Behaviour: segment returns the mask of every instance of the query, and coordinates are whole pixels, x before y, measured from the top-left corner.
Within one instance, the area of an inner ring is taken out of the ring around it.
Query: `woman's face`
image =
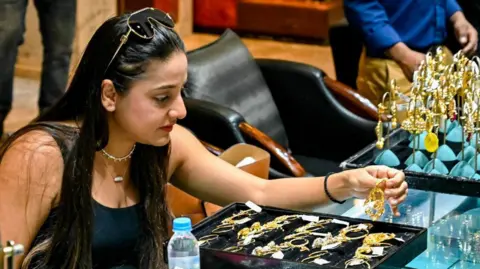
[[[139,143],[157,146],[164,146],[171,140],[169,135],[178,119],[183,119],[186,115],[186,109],[181,94],[182,90],[187,78],[187,60],[186,56],[182,51],[174,52],[166,61],[152,60],[142,78],[133,83],[127,94],[121,95],[117,95],[115,102],[115,110],[112,114],[113,125],[124,130],[114,130],[126,132],[127,138]]]

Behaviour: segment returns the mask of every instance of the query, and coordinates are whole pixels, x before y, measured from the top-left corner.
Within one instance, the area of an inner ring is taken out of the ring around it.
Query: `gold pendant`
[[[364,203],[365,209],[365,213],[374,221],[378,220],[383,214],[385,211],[385,202],[384,191],[383,189],[379,187],[379,185],[387,180],[388,179],[382,179],[377,182],[377,183],[375,187],[371,190],[367,198]]]
[[[436,134],[432,132],[429,132],[425,138],[424,142],[426,150],[431,153],[435,152],[438,148],[439,146],[439,142],[438,138]]]

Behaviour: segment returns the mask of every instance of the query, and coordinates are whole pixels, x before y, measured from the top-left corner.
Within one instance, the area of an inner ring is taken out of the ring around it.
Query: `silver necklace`
[[[135,145],[136,147],[135,143],[133,147],[131,150],[126,156],[122,157],[116,157],[110,154],[103,149],[101,151],[104,156],[108,159],[113,160],[115,162],[121,162],[131,158],[132,155],[135,149]]]

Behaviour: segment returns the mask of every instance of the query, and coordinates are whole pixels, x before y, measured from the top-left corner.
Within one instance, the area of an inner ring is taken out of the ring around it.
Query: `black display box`
[[[448,175],[430,174],[422,172],[414,172],[404,170],[404,171],[409,188],[420,190],[430,191],[451,194],[455,194],[467,196],[480,197],[480,181],[473,179]],[[384,138],[389,140],[389,144],[388,149],[392,150],[400,159],[401,165],[395,168],[402,169],[406,168],[404,162],[413,151],[408,145],[410,142],[410,133],[402,129],[396,129],[389,135]],[[374,159],[382,152],[375,147],[376,141],[375,141],[339,165],[343,170],[359,168],[374,164]],[[461,151],[461,143],[452,143],[446,142],[453,150],[456,155]],[[450,169],[458,162],[454,162],[444,163]],[[443,137],[440,133],[439,138],[441,144]],[[430,154],[425,151],[424,153]]]
[[[234,232],[222,236],[223,238],[209,245],[201,245],[201,268],[216,269],[249,269],[253,268],[257,269],[270,268],[283,269],[292,268],[328,268],[332,269],[345,268],[345,261],[351,259],[356,249],[362,244],[362,239],[349,242],[336,249],[329,250],[329,256],[321,257],[332,262],[325,265],[319,265],[312,263],[301,263],[302,255],[308,255],[308,252],[303,253],[296,249],[290,253],[286,252],[284,259],[277,259],[269,257],[259,257],[250,253],[255,246],[265,245],[270,241],[276,241],[283,238],[297,228],[309,222],[300,219],[284,228],[284,232],[280,232],[265,240],[260,239],[246,251],[237,253],[224,251],[223,249],[233,244],[236,240],[237,231],[245,227],[250,227],[254,222],[259,221],[263,224],[279,216],[300,214],[302,215],[317,216],[321,219],[327,218],[348,221],[350,225],[372,223],[373,227],[369,233],[376,233],[381,232],[394,233],[405,241],[403,242],[394,239],[387,242],[393,242],[394,246],[390,248],[385,256],[370,261],[371,268],[402,268],[425,250],[427,246],[427,229],[423,228],[390,223],[376,222],[360,219],[356,219],[317,213],[294,211],[262,206],[262,211],[246,223],[236,227]],[[224,219],[242,210],[250,209],[244,204],[234,203],[224,208],[212,216],[195,225],[192,232],[198,238],[208,234]],[[333,226],[325,227],[335,235],[345,226],[340,224],[328,224]],[[367,268],[367,265],[351,266],[350,268]],[[323,233],[328,231],[318,231]],[[311,248],[311,243],[307,246]]]

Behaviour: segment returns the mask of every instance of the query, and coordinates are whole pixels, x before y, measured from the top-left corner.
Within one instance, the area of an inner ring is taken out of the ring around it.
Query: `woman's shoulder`
[[[57,143],[52,135],[47,131],[40,129],[35,129],[15,134],[2,148],[0,163],[0,181],[5,186],[10,186],[11,181],[26,187],[25,188],[31,195],[40,194],[46,195],[51,198],[56,197],[60,189],[64,166],[62,153]]]
[[[16,159],[20,158],[24,160],[44,158],[48,162],[63,162],[63,158],[75,139],[73,138],[79,133],[76,129],[68,125],[57,123],[40,122],[27,125],[16,132],[2,145],[0,150],[1,162],[8,161],[8,159]]]

